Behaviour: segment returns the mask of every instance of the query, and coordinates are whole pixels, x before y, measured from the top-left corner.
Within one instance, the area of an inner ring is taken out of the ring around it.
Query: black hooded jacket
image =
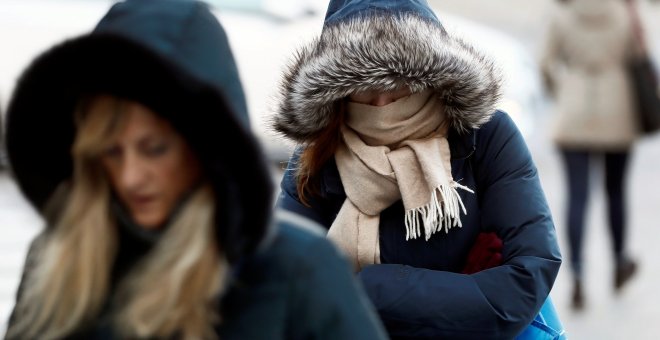
[[[218,220],[217,238],[231,261],[254,249],[265,231],[272,194],[270,179],[261,157],[261,152],[250,133],[245,99],[234,60],[224,31],[206,5],[190,1],[135,0],[116,4],[90,34],[64,42],[38,57],[21,76],[9,105],[8,113],[7,146],[15,176],[21,189],[36,208],[41,210],[58,184],[72,176],[72,163],[70,151],[75,132],[72,113],[79,98],[85,94],[108,93],[144,103],[169,121],[188,142],[199,159],[218,196],[217,216],[227,220]],[[228,142],[241,147],[228,147]]]
[[[141,102],[170,122],[184,138],[200,161],[205,176],[212,186],[216,200],[215,218],[217,243],[232,265],[234,275],[220,306],[223,322],[217,333],[223,338],[379,338],[383,334],[376,317],[351,275],[346,263],[323,237],[302,230],[310,223],[291,217],[272,219],[272,183],[258,144],[251,134],[245,99],[237,69],[225,32],[206,4],[187,0],[128,0],[114,5],[91,33],[64,42],[50,49],[33,61],[19,79],[8,109],[7,147],[14,175],[22,192],[40,213],[58,186],[72,178],[73,164],[70,151],[75,135],[73,112],[78,100],[87,94],[106,93]],[[149,245],[121,232],[118,262],[128,266],[148,250]],[[90,336],[112,337],[112,332],[90,324]],[[308,256],[310,248],[322,251]]]

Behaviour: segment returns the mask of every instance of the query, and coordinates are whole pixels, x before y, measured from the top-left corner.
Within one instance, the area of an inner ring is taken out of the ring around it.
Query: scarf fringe
[[[425,238],[428,242],[433,233],[443,230],[447,233],[451,227],[462,227],[462,223],[460,219],[460,212],[467,214],[466,209],[458,192],[457,189],[461,189],[471,193],[475,193],[470,189],[453,181],[450,185],[441,185],[435,188],[431,194],[431,199],[429,203],[423,206],[406,211],[405,219],[406,233],[406,240],[415,239],[421,236],[421,230],[423,225]],[[440,201],[438,198],[438,193],[440,196]]]

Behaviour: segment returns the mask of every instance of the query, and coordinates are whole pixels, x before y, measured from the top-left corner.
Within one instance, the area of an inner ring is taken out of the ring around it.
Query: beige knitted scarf
[[[334,156],[347,197],[327,235],[351,260],[356,271],[367,265],[380,263],[379,228],[380,213],[398,200],[402,199],[405,211],[406,240],[424,236],[427,241],[435,232],[461,226],[460,212],[467,213],[456,189],[471,190],[455,182],[451,177],[450,151],[447,139],[448,124],[444,120],[444,111],[440,100],[430,90],[405,97],[385,106],[379,107],[349,102],[347,124],[340,129],[344,140]]]

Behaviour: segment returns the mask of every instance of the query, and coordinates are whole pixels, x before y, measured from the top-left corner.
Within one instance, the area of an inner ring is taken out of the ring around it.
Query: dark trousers
[[[604,172],[605,186],[607,195],[609,226],[614,256],[617,260],[623,256],[625,237],[626,213],[625,188],[624,184],[629,156],[629,152],[619,152],[615,153],[609,152],[601,153],[584,151],[562,150],[568,186],[567,190],[568,194],[567,221],[570,252],[570,258],[572,269],[576,277],[580,277],[582,270],[582,251],[585,217],[589,194],[590,174],[590,164],[595,160],[595,155],[604,158],[600,164],[604,164]]]

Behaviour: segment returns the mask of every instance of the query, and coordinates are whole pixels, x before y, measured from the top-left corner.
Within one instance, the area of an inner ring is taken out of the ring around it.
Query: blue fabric
[[[330,26],[336,23],[360,17],[377,15],[379,13],[385,13],[398,16],[409,14],[416,15],[435,23],[440,24],[439,20],[430,8],[425,0],[331,0],[326,14],[324,26]]]
[[[561,259],[551,214],[541,187],[537,171],[522,136],[509,116],[503,112],[496,112],[490,122],[464,135],[452,131],[448,137],[452,156],[452,174],[454,179],[475,190],[474,194],[459,192],[469,214],[461,216],[463,227],[432,236],[428,242],[421,240],[405,241],[404,212],[401,202],[396,203],[381,213],[380,226],[381,264],[367,267],[358,274],[392,338],[512,339],[530,325],[548,296],[560,267]],[[329,228],[346,197],[334,162],[329,162],[322,171],[321,195],[310,200],[309,207],[300,203],[297,195],[295,179],[291,170],[287,171],[283,178],[278,206],[300,213]],[[467,254],[479,233],[493,231],[503,240],[503,265],[470,275],[458,274],[464,265]],[[297,155],[294,155],[288,169],[296,169]]]
[[[528,327],[521,334],[516,337],[516,340],[563,340],[567,339],[566,333],[550,298],[548,298],[542,307],[539,313]]]

